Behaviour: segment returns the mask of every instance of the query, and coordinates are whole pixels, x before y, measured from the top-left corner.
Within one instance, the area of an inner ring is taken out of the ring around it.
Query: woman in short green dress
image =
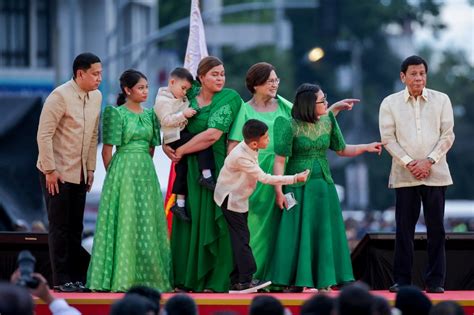
[[[351,157],[367,152],[381,152],[382,144],[378,142],[356,145],[346,145],[342,134],[332,112],[327,112],[327,102],[324,94],[318,86],[310,84],[303,84],[297,89],[291,119],[280,117],[274,122],[277,127],[274,132],[275,140],[275,156],[274,174],[292,174],[307,169],[311,170],[308,182],[285,186],[283,190],[281,186],[275,186],[277,204],[281,208],[287,207],[283,193],[293,193],[297,202],[296,206],[283,212],[277,234],[275,249],[267,279],[278,285],[290,286],[301,291],[303,287],[326,289],[331,286],[354,280],[353,276],[347,240],[339,201],[329,168],[326,152],[329,149],[336,151],[338,155]],[[288,157],[288,161],[285,170],[285,161]]]
[[[143,285],[155,288],[165,292],[171,290],[171,256],[161,190],[152,159],[154,147],[160,144],[159,126],[153,110],[146,110],[141,107],[140,103],[146,100],[148,93],[148,85],[145,75],[135,70],[126,70],[119,79],[122,91],[117,101],[118,107],[107,106],[103,115],[103,148],[102,155],[107,172],[100,201],[92,254],[87,276],[87,287],[95,291],[125,292],[134,285]],[[116,152],[112,155],[112,147],[116,145]]]
[[[267,124],[270,142],[266,149],[260,149],[258,159],[260,166],[265,173],[272,174],[275,155],[274,148],[274,124],[277,117],[291,118],[292,103],[277,94],[280,81],[278,77],[274,66],[265,62],[259,62],[250,67],[246,76],[246,85],[248,90],[254,96],[242,106],[229,134],[228,152],[243,139],[242,128],[246,121],[250,119],[257,119]],[[262,279],[267,272],[279,223],[281,215],[281,211],[275,207],[275,194],[273,186],[258,183],[249,200],[248,224],[251,237],[250,245],[258,268],[253,278]],[[336,115],[342,110],[350,110],[358,99],[344,99],[332,105],[330,109]]]
[[[171,247],[173,259],[174,283],[175,288],[200,292],[229,292],[229,276],[233,266],[232,254],[227,224],[220,208],[214,203],[213,192],[199,185],[197,181],[200,175],[196,155],[189,155],[187,176],[188,190],[186,205],[191,221],[173,220],[171,236]],[[242,103],[240,96],[234,90],[223,88],[225,83],[225,72],[223,64],[218,58],[210,56],[201,60],[197,72],[197,76],[201,84],[193,87],[188,96],[192,107],[199,112],[188,121],[187,129],[191,132],[197,134],[191,140],[174,151],[167,146],[163,147],[169,157],[176,161],[183,155],[199,151],[212,145],[216,167],[215,174],[216,176],[223,165],[226,154],[226,145],[227,135]]]

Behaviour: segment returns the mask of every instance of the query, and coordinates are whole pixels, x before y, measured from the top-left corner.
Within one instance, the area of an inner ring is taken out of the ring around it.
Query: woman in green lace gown
[[[220,208],[214,203],[213,192],[199,185],[197,181],[200,173],[195,155],[189,155],[187,176],[188,190],[186,205],[191,221],[173,220],[171,236],[171,248],[173,260],[174,287],[197,292],[209,291],[218,292],[227,292],[229,288],[229,275],[232,270],[233,262],[227,225]],[[167,146],[163,146],[166,154],[177,162],[182,155],[199,151],[212,145],[216,167],[216,176],[223,165],[226,154],[226,147],[227,135],[242,103],[240,96],[233,90],[223,88],[225,81],[225,71],[222,63],[217,57],[207,57],[200,61],[197,72],[197,76],[202,86],[194,86],[188,95],[192,107],[199,112],[188,121],[187,129],[191,132],[197,134],[191,140],[174,151]]]
[[[153,110],[145,110],[139,104],[147,99],[148,87],[146,77],[138,71],[128,70],[121,75],[120,84],[123,92],[118,96],[117,107],[107,106],[103,115],[103,149],[102,154],[107,173],[101,195],[92,254],[87,276],[87,287],[96,291],[124,292],[134,285],[143,285],[155,288],[165,292],[171,290],[171,256],[161,190],[152,159],[154,147],[160,144],[159,126]],[[116,152],[112,155],[112,147],[116,145]]]
[[[274,122],[278,117],[291,118],[292,103],[277,94],[280,81],[278,77],[274,66],[265,62],[259,62],[250,67],[246,76],[246,87],[253,96],[247,103],[243,104],[229,134],[228,152],[243,140],[242,129],[246,121],[250,119],[257,119],[267,124],[270,142],[266,149],[260,149],[258,159],[260,166],[265,173],[273,174],[274,156]],[[275,205],[275,194],[273,186],[259,183],[249,200],[248,224],[250,233],[250,244],[258,268],[253,278],[262,279],[267,272],[273,250],[273,246],[277,235],[277,229],[281,216],[281,212]],[[344,99],[332,105],[329,109],[336,115],[342,110],[349,110],[359,100],[355,99]]]
[[[378,142],[356,145],[346,145],[342,134],[332,112],[327,113],[327,102],[323,92],[317,85],[303,84],[297,90],[292,111],[292,119],[277,118],[274,124],[278,126],[274,132],[275,139],[274,146],[276,155],[274,169],[274,174],[292,174],[309,168],[311,171],[308,182],[285,186],[283,191],[281,186],[275,187],[277,205],[281,208],[287,208],[284,193],[293,193],[297,202],[296,206],[283,212],[277,234],[277,238],[269,272],[266,278],[276,284],[300,288],[307,287],[322,289],[353,280],[353,276],[349,252],[341,210],[334,183],[332,179],[326,154],[327,149],[335,150],[338,155],[350,157],[367,152],[381,152],[382,144]],[[284,170],[286,157],[288,161]]]

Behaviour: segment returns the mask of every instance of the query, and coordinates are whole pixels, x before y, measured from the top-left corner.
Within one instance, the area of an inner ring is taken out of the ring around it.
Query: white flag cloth
[[[206,42],[204,28],[199,6],[199,0],[192,0],[191,6],[189,35],[188,40],[184,63],[184,67],[188,69],[192,74],[195,78],[197,71],[198,65],[201,59],[208,56],[208,52]]]

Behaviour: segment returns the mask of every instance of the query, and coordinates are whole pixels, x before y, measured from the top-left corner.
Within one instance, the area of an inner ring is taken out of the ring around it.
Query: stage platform
[[[253,298],[257,294],[236,294],[200,293],[198,294],[190,294],[195,300],[198,305],[200,315],[211,315],[218,311],[232,311],[237,315],[244,315],[248,314],[248,308]],[[76,307],[85,315],[105,315],[109,313],[110,305],[123,297],[123,294],[117,293],[54,293],[55,297],[67,299],[68,303]],[[465,309],[465,314],[474,315],[474,291],[448,291],[443,294],[427,294],[434,304],[447,300],[457,301]],[[293,315],[298,315],[301,305],[308,299],[316,293],[300,293],[296,294],[288,293],[272,293],[271,295],[278,299],[288,308],[292,311]],[[45,304],[36,299],[36,314],[41,315],[50,314],[49,310]],[[385,291],[371,291],[373,294],[385,297],[393,306],[395,299],[395,294]],[[163,302],[173,296],[173,294],[163,294]],[[335,297],[339,294],[337,291],[326,293],[330,296]]]

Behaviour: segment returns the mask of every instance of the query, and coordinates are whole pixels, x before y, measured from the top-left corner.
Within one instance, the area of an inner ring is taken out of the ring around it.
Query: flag
[[[191,4],[189,36],[187,46],[184,63],[184,67],[190,71],[194,77],[196,77],[198,65],[201,59],[208,56],[208,52],[206,42],[204,28],[199,6],[199,0],[192,0]],[[165,213],[167,218],[169,234],[171,233],[172,219],[172,214],[170,211],[176,200],[176,195],[172,193],[172,189],[176,175],[175,172],[175,163],[172,161],[168,182],[167,192],[165,198]]]

